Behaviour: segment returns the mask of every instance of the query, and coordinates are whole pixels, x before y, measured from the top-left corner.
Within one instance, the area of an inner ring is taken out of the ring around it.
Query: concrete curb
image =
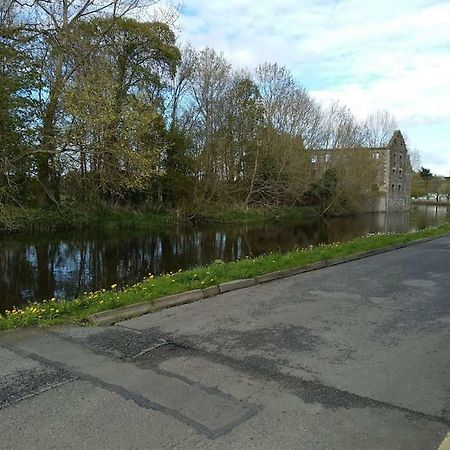
[[[204,298],[211,296],[211,294],[205,296],[204,290],[198,289],[160,298],[151,303],[147,302],[135,304],[101,312],[88,316],[88,321],[94,324],[102,326],[111,325],[119,321],[139,316],[144,314],[161,310],[184,304],[195,302]]]
[[[235,280],[227,282],[226,282],[219,284],[219,290],[221,294],[223,293],[232,291],[252,286],[258,283],[256,281],[253,277],[248,279]]]
[[[306,267],[301,267],[291,268],[273,272],[266,273],[255,277],[256,282],[259,284],[271,281],[288,277],[303,273],[307,271]]]
[[[180,293],[160,298],[151,303],[147,302],[135,304],[101,312],[88,316],[88,321],[95,325],[102,326],[111,325],[120,321],[140,316],[152,312],[194,302],[219,295],[224,293],[257,285],[328,267],[353,261],[418,244],[428,242],[446,235],[432,237],[419,239],[405,243],[397,244],[382,248],[358,253],[343,257],[338,257],[333,259],[320,261],[304,266],[296,267],[263,274],[252,278],[229,281],[203,289],[199,289]]]
[[[218,295],[220,294],[220,290],[219,286],[214,286],[207,288],[203,289],[203,297],[206,298],[207,298]]]

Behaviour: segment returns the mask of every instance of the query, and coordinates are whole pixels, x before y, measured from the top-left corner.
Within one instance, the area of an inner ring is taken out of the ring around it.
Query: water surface
[[[0,240],[0,311],[22,305],[31,300],[40,300],[52,298],[73,298],[84,292],[107,288],[116,283],[120,285],[131,284],[141,279],[149,273],[159,274],[209,263],[217,259],[228,261],[250,256],[255,256],[274,251],[287,251],[320,243],[343,241],[369,233],[386,232],[407,232],[438,225],[450,219],[450,207],[414,206],[411,213],[365,214],[358,216],[323,220],[312,218],[284,223],[275,223],[253,226],[216,225],[212,226],[181,226],[147,230],[122,230],[108,233],[104,231],[45,233],[25,235],[3,236]]]

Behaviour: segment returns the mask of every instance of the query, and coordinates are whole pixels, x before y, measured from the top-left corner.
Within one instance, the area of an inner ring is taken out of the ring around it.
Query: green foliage
[[[428,173],[425,173],[425,179],[422,172],[415,173],[415,171],[412,176],[412,189],[411,193],[414,198],[429,196],[435,197],[429,200],[438,203],[439,201],[439,197],[443,195],[446,196],[446,201],[449,202],[450,200],[450,179],[446,179],[442,177],[438,177],[432,176],[430,178]]]
[[[318,206],[320,211],[324,211],[336,195],[338,184],[338,172],[334,169],[327,169],[321,179],[317,182],[312,184],[309,190],[304,193],[303,200],[306,205],[313,206]]]
[[[418,173],[419,173],[419,176],[424,180],[430,180],[433,176],[433,175],[429,169],[422,167],[421,168]]]
[[[305,217],[312,216],[317,214],[317,209],[313,207],[288,207],[282,206],[270,208],[271,209],[258,207],[245,208],[245,206],[239,208],[220,205],[220,207],[214,204],[214,208],[205,210],[197,219],[208,223],[222,223],[245,224],[281,221],[297,220],[301,217]]]
[[[0,135],[1,139],[0,156],[0,203],[11,201],[23,201],[26,196],[27,176],[30,169],[30,160],[26,157],[34,137],[36,101],[33,97],[33,91],[38,85],[38,76],[36,68],[36,63],[27,51],[27,46],[29,39],[27,33],[12,27],[3,27],[0,32]]]
[[[170,25],[160,22],[146,22],[132,18],[136,2],[118,2],[113,16],[107,2],[91,0],[73,2],[36,0],[22,5],[28,12],[11,18],[0,34],[0,129],[2,145],[0,149],[0,204],[10,207],[18,204],[32,210],[36,207],[60,211],[71,205],[88,204],[93,207],[104,204],[147,209],[175,209],[180,216],[195,219],[211,216],[210,211],[226,203],[228,210],[266,208],[271,217],[274,209],[301,205],[305,202],[331,214],[360,211],[369,191],[373,194],[372,168],[366,161],[346,162],[333,166],[333,173],[313,173],[306,148],[357,146],[364,144],[363,129],[370,129],[370,123],[362,126],[344,105],[335,104],[326,112],[296,81],[287,68],[265,63],[252,72],[234,70],[224,56],[209,48],[198,51],[188,47],[181,53]],[[24,222],[5,212],[3,229],[14,229]],[[375,131],[389,132],[386,116],[380,116]],[[56,222],[77,223],[76,219],[57,214]]]
[[[164,195],[165,202],[169,207],[176,208],[181,207],[191,201],[191,195],[193,191],[194,179],[192,175],[194,165],[194,161],[187,151],[190,145],[188,137],[182,131],[174,126],[167,134],[167,140],[169,143],[166,150],[165,167],[165,172],[161,179],[161,183]]]
[[[159,23],[141,23],[131,19],[108,19],[100,18],[80,25],[81,40],[92,61],[92,65],[79,73],[69,85],[65,97],[65,106],[72,121],[66,133],[83,152],[80,156],[84,166],[82,171],[85,184],[85,191],[107,199],[118,198],[139,199],[162,173],[158,166],[163,153],[170,145],[167,140],[161,109],[161,93],[167,80],[174,74],[180,55],[174,44],[175,36],[167,25]],[[95,94],[99,101],[93,105],[92,98]],[[72,181],[76,181],[77,172],[72,172]],[[98,49],[98,42],[102,42],[102,46]]]
[[[18,232],[43,231],[82,228],[100,228],[110,230],[118,229],[145,228],[162,225],[168,225],[176,223],[177,219],[173,213],[165,211],[139,211],[111,206],[93,208],[85,205],[76,204],[71,206],[61,206],[57,208],[22,208],[7,206],[0,209],[0,232]]]

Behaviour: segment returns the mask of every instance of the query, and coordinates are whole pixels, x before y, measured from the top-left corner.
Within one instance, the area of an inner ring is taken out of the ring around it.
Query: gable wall
[[[403,138],[399,132],[396,132],[391,140],[389,147],[389,159],[387,185],[388,190],[387,201],[387,210],[392,211],[407,211],[410,209],[411,189],[411,177],[412,173],[409,155]]]

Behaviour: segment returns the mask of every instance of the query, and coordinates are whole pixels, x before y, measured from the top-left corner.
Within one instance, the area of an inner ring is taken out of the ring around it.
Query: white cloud
[[[189,41],[196,47],[210,46],[223,53],[235,66],[251,68],[265,61],[277,62],[288,66],[297,78],[319,98],[324,101],[338,99],[347,104],[361,117],[377,109],[387,109],[395,115],[401,127],[411,138],[411,146],[421,148],[423,165],[435,165],[434,172],[450,174],[450,156],[448,152],[450,140],[448,121],[450,115],[450,1],[414,0],[264,0],[255,1],[233,0],[185,0],[185,13],[180,17],[181,41]],[[426,133],[426,125],[438,131],[434,138]]]

